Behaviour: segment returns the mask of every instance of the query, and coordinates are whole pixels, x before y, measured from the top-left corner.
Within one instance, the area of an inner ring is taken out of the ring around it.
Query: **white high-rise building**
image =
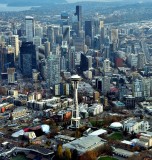
[[[139,55],[135,54],[132,53],[128,55],[127,59],[127,63],[128,63],[130,67],[137,67],[138,63],[138,56]]]
[[[110,60],[109,59],[105,59],[103,65],[103,69],[106,76],[107,74],[111,73]]]
[[[89,70],[92,69],[92,56],[86,56],[88,60],[88,68]]]
[[[146,97],[150,97],[150,90],[151,86],[150,82],[150,78],[144,78],[142,79],[143,85],[143,96]]]
[[[112,30],[111,28],[111,42],[114,43],[118,42],[119,39],[118,34],[118,29],[113,28]]]
[[[139,98],[143,97],[143,84],[142,80],[136,79],[133,83],[133,95],[134,97]]]
[[[41,38],[37,36],[36,35],[33,39],[33,43],[36,47],[37,49],[40,45],[41,47]]]
[[[35,30],[35,36],[37,36],[41,38],[43,37],[43,27],[39,26],[41,25],[36,25]]]
[[[19,39],[18,35],[12,35],[11,38],[11,45],[14,47],[15,51],[15,57],[18,57],[19,51]]]
[[[15,68],[9,68],[7,69],[8,77],[8,83],[14,83],[15,81]]]
[[[55,85],[56,84],[60,83],[61,78],[60,75],[60,56],[58,55],[49,55],[47,59],[46,65],[47,79],[47,83],[49,87],[51,87]]]
[[[26,34],[26,38],[27,42],[33,42],[33,38],[35,35],[35,27],[34,18],[30,16],[26,16],[25,19],[25,24]]]

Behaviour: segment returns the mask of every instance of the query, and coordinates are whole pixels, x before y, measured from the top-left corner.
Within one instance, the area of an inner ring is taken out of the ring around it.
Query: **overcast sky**
[[[66,0],[66,1],[71,3],[74,2],[87,1],[99,1],[97,2],[101,1],[100,2],[113,1],[122,1],[120,0]]]

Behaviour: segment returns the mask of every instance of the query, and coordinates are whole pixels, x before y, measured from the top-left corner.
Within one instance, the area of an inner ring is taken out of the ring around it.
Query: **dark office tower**
[[[87,56],[85,54],[81,54],[81,60],[80,65],[80,69],[83,73],[83,71],[87,71],[89,68],[89,64]]]
[[[6,44],[2,43],[0,45],[0,73],[4,72],[5,66],[4,68],[5,60],[5,55],[4,48],[5,50],[5,45]]]
[[[92,21],[85,21],[85,37],[88,36],[92,37],[93,32],[92,31]]]
[[[114,63],[115,58],[116,60],[116,55],[115,55],[113,43],[110,43],[109,46],[109,57],[110,61]]]
[[[21,47],[20,48],[20,66],[23,76],[32,77],[32,69],[37,69],[36,60],[36,53],[35,44],[34,46],[32,42],[23,42]]]
[[[106,45],[105,48],[105,52],[104,57],[105,59],[109,59],[110,58],[109,55],[109,45]]]
[[[91,48],[92,45],[90,44],[92,44],[91,37],[87,35],[85,38],[85,43],[89,49],[90,48]]]
[[[75,14],[77,17],[78,25],[77,23],[78,31],[77,30],[78,34],[79,37],[79,33],[82,28],[82,6],[78,6],[80,5],[76,6],[76,13]]]
[[[0,43],[0,73],[8,71],[7,70],[7,68],[13,68],[14,66],[14,49],[10,47],[4,46],[6,45],[2,43],[1,45]]]
[[[54,29],[52,25],[51,25],[47,27],[47,36],[50,43],[53,44],[54,42]]]
[[[92,41],[93,33],[92,21],[85,21],[85,37],[88,36],[91,38]]]
[[[50,54],[50,42],[46,41],[48,42],[45,42],[45,57],[47,58]]]
[[[56,39],[56,44],[62,45],[63,37],[63,35],[61,34],[57,36]]]
[[[75,69],[75,46],[71,46],[69,50],[68,64],[69,70],[71,72],[73,72]]]
[[[81,28],[82,26],[82,6],[78,6],[80,5],[76,6],[76,11],[75,15],[77,16],[77,19],[80,25]]]
[[[122,100],[125,94],[126,95],[127,95],[127,91],[126,87],[127,89],[125,82],[126,81],[122,78],[120,78],[118,83],[119,91],[119,100]]]

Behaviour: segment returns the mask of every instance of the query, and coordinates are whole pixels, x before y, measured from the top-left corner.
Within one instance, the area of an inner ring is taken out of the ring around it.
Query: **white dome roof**
[[[110,128],[122,128],[124,126],[119,122],[113,122],[110,126]]]
[[[45,124],[40,126],[42,127],[41,128],[43,132],[47,134],[48,133],[50,132],[50,126]]]

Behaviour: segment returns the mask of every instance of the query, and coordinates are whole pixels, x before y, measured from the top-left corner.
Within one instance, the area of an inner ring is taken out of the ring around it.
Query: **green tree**
[[[57,149],[57,154],[59,158],[62,158],[63,156],[63,152],[62,145],[59,145]]]
[[[74,149],[72,153],[72,160],[77,160],[78,158],[78,153],[77,149]]]
[[[75,132],[75,136],[76,138],[80,138],[81,137],[81,133],[79,129],[78,128]]]
[[[64,153],[65,157],[66,160],[70,160],[72,156],[70,149],[66,148]]]

